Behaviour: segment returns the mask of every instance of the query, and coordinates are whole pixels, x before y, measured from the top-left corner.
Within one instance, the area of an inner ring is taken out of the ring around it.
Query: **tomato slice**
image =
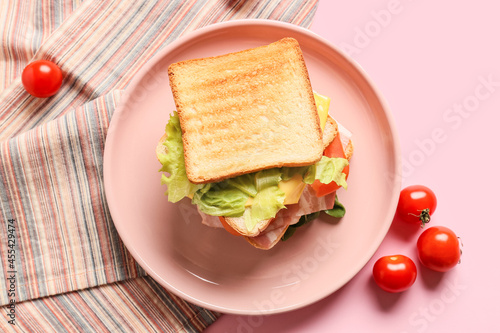
[[[229,225],[226,221],[224,217],[220,216],[219,215],[219,219],[225,230],[229,232],[231,234],[237,236],[241,236],[241,234],[239,233]]]
[[[325,150],[323,155],[331,158],[334,157],[346,158],[346,157],[340,138],[340,134],[338,134]],[[319,180],[315,180],[312,185],[312,186],[315,191],[317,197],[325,196],[326,195],[332,193],[342,187],[334,181],[328,184],[322,184]],[[346,174],[346,180],[349,174],[349,164],[344,168],[343,173]]]

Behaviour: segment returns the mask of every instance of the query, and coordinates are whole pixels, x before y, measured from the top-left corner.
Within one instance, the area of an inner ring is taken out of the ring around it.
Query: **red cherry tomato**
[[[346,158],[339,135],[337,135],[334,139],[324,151],[323,155],[331,158],[334,157]],[[315,180],[312,185],[312,187],[315,191],[317,197],[325,196],[326,195],[332,193],[337,190],[341,187],[334,181],[333,181],[328,184],[322,184],[319,180]],[[346,174],[346,180],[349,174],[349,164],[344,168],[343,173]]]
[[[459,263],[461,256],[461,248],[459,239],[451,229],[441,226],[435,226],[427,229],[419,236],[417,243],[417,248],[419,260],[424,266],[436,271],[445,272],[453,268]]]
[[[373,276],[376,283],[380,288],[388,292],[395,293],[404,291],[410,288],[416,280],[417,274],[417,269],[415,264],[409,257],[402,255],[392,255],[379,258],[375,263],[373,267]]]
[[[400,196],[397,208],[397,214],[405,221],[411,223],[419,223],[423,226],[430,221],[430,217],[435,211],[437,204],[437,199],[433,191],[427,187],[422,185],[413,185],[405,188],[400,192]]]
[[[27,65],[22,74],[22,83],[27,92],[36,97],[43,98],[49,97],[57,93],[62,83],[63,77],[61,69],[55,63],[45,60],[37,60]]]

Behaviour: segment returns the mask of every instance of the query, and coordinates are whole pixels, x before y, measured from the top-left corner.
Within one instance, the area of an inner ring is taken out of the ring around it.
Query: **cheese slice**
[[[302,180],[302,176],[300,174],[296,174],[288,180],[279,182],[278,186],[285,194],[285,198],[284,205],[288,205],[298,203],[299,200],[306,185]]]
[[[320,120],[321,129],[324,130],[328,116],[328,112],[331,99],[328,97],[320,94],[316,92],[314,92],[314,97]]]

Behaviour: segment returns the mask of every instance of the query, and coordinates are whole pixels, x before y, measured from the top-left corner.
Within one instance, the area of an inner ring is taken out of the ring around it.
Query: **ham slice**
[[[221,228],[223,228],[223,225],[222,225],[218,216],[214,216],[206,214],[199,210],[199,208],[198,207],[198,212],[202,218],[202,224],[206,225],[210,227]]]
[[[352,133],[342,125],[338,122],[337,121],[338,130],[344,151],[345,152],[350,141],[352,136]]]

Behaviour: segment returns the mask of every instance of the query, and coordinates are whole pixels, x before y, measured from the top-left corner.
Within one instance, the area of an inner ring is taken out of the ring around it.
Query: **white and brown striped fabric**
[[[60,0],[7,0],[0,3],[0,260],[0,303],[4,319],[0,317],[0,331],[5,332],[199,332],[220,315],[192,305],[170,294],[149,278],[130,255],[120,240],[109,214],[103,190],[102,167],[103,150],[108,126],[121,94],[136,72],[160,49],[185,33],[209,24],[230,19],[261,18],[285,21],[304,26],[310,26],[318,0],[255,1],[221,0],[186,1]],[[62,88],[55,96],[47,99],[37,99],[24,92],[19,76],[27,63],[37,59],[51,60],[61,67],[65,76]]]

